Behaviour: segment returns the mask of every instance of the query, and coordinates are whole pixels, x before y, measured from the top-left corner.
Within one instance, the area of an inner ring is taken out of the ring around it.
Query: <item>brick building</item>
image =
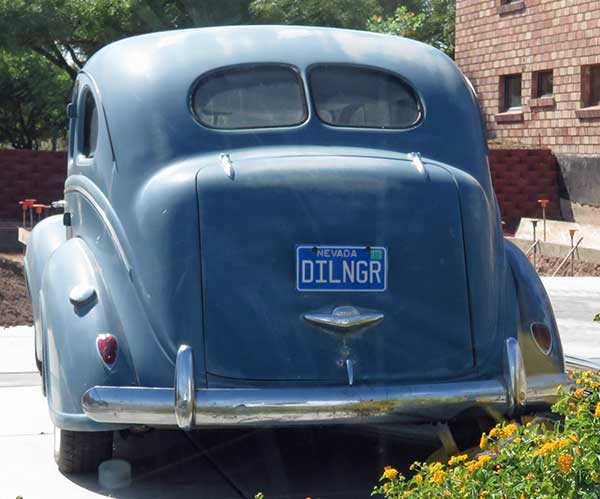
[[[600,0],[456,0],[456,62],[477,90],[485,116],[489,138],[500,143],[515,143],[552,149],[558,159],[564,183],[561,195],[563,217],[600,223]]]

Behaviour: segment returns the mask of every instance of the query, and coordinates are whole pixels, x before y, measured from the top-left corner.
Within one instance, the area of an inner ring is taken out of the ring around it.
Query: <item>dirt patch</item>
[[[7,327],[21,325],[32,325],[33,323],[31,307],[28,296],[22,266],[19,262],[13,261],[0,256],[0,327]]]
[[[600,264],[575,259],[574,264],[574,271],[573,276],[577,277],[592,276],[596,277],[600,276]],[[538,274],[542,276],[551,276],[562,260],[561,258],[538,255],[536,261]],[[571,272],[570,261],[568,261],[557,275],[558,276],[571,276]],[[531,256],[529,260],[533,263]]]

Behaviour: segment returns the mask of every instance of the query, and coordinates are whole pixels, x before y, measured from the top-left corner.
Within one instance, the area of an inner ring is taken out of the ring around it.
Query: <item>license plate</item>
[[[350,292],[381,292],[387,290],[387,248],[379,246],[337,246],[315,245],[297,245],[296,250],[296,287],[298,291],[312,291],[323,292],[327,291]]]

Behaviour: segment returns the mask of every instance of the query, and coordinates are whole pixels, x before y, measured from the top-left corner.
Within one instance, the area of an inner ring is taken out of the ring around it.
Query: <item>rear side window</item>
[[[390,73],[375,69],[348,65],[332,65],[317,65],[311,69],[309,79],[314,106],[319,117],[324,122],[333,126],[400,129],[414,126],[421,118],[421,105],[415,93],[409,85],[400,78]]]
[[[82,145],[80,149],[81,154],[86,157],[93,157],[95,152],[98,134],[98,118],[97,107],[92,93],[88,90],[85,95],[84,100],[83,126],[82,135]]]
[[[230,68],[211,73],[199,81],[193,93],[192,100],[193,110],[198,120],[205,126],[222,129],[237,129],[293,126],[303,123],[307,117],[307,107],[301,79],[294,68],[278,65],[261,65],[257,66]]]

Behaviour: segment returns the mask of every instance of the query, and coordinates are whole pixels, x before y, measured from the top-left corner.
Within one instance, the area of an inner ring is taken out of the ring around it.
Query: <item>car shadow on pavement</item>
[[[95,474],[72,475],[67,478],[88,490],[124,499],[174,497],[251,499],[258,491],[263,492],[268,499],[299,498],[368,498],[385,465],[393,465],[406,472],[412,461],[425,459],[435,448],[434,441],[402,436],[369,428],[339,427],[317,427],[312,428],[260,429],[219,429],[186,433],[175,430],[152,431],[142,434],[117,434],[115,441],[115,458],[126,459],[132,463],[132,485],[124,489],[109,491],[100,489]]]

